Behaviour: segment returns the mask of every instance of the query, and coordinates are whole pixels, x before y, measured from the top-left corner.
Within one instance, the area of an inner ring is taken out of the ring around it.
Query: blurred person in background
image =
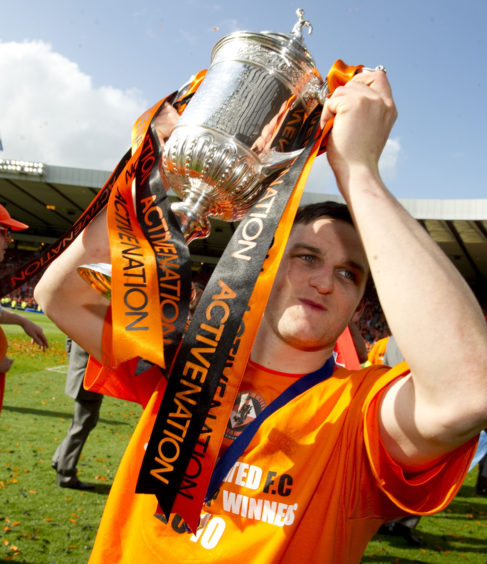
[[[66,394],[74,399],[75,403],[72,421],[66,436],[56,450],[51,463],[57,474],[57,483],[59,487],[83,490],[93,490],[95,485],[80,481],[77,476],[77,464],[83,448],[89,434],[97,424],[103,395],[86,390],[83,385],[84,377],[89,356],[77,343],[68,337],[66,341],[66,349],[69,361],[65,390]]]
[[[7,324],[15,324],[21,326],[25,333],[31,337],[32,341],[36,343],[44,350],[48,347],[48,341],[42,329],[36,324],[23,315],[7,310],[0,306],[0,325]],[[0,204],[0,262],[4,260],[5,252],[11,240],[10,232],[23,230],[29,227],[25,224],[12,218],[4,206]],[[0,361],[0,372],[6,372],[11,367],[13,360],[8,358],[6,355]]]

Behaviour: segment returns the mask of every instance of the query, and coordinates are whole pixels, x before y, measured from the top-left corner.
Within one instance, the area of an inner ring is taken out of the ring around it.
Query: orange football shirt
[[[376,365],[356,372],[337,367],[332,377],[300,395],[266,419],[245,451],[224,480],[215,499],[203,509],[200,527],[196,534],[189,533],[178,515],[171,515],[168,524],[162,516],[156,516],[157,501],[154,495],[134,494],[139,470],[165,386],[165,379],[159,379],[121,462],[107,502],[89,564],[148,562],[210,563],[283,563],[308,562],[358,563],[370,539],[382,523],[410,512],[424,516],[444,509],[453,498],[462,483],[477,442],[472,440],[422,471],[408,477],[381,446],[377,413],[381,395],[388,384],[405,370],[404,364],[391,370]],[[227,443],[266,404],[297,378],[268,370],[250,362],[227,428]],[[118,379],[119,397],[132,380],[121,370],[110,375]],[[141,378],[138,385],[153,386],[154,382]],[[136,393],[146,398],[150,391]],[[133,396],[133,390],[127,389],[127,394]]]

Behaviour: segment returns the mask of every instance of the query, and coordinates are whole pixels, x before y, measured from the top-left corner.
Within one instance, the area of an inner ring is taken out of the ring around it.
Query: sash
[[[219,261],[204,291],[184,338],[169,379],[145,454],[136,488],[136,493],[154,493],[164,514],[168,517],[172,511],[181,515],[191,530],[196,530],[208,485],[229,417],[251,349],[293,221],[312,162],[327,131],[317,132],[320,111],[316,111],[307,122],[306,147],[293,165],[264,188],[260,197],[240,224]]]
[[[82,214],[69,230],[63,235],[43,253],[40,257],[28,262],[17,269],[12,273],[5,275],[0,278],[0,297],[3,297],[16,289],[36,275],[40,273],[69,246],[91,221],[106,205],[113,186],[130,158],[130,150],[122,158],[103,187],[94,198],[89,206]]]
[[[138,356],[161,367],[165,367],[163,339],[165,332],[179,332],[179,338],[186,321],[190,287],[190,264],[189,254],[178,225],[170,212],[166,193],[161,182],[157,164],[161,153],[160,144],[151,124],[169,98],[162,100],[140,117],[134,126],[132,157],[114,186],[108,203],[107,214],[112,270],[112,311],[113,327],[112,336],[113,364],[117,365]]]
[[[132,157],[117,180],[108,203],[107,214],[112,270],[112,362],[114,366],[138,356],[169,371],[187,321],[191,287],[191,265],[189,251],[178,223],[171,211],[165,188],[162,183],[158,165],[162,152],[154,121],[166,103],[172,103],[181,113],[207,72],[201,70],[184,90],[164,98],[143,114],[136,122],[132,130]]]

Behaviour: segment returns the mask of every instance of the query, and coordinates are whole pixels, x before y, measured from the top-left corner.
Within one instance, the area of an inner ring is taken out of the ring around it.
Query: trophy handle
[[[291,165],[296,158],[301,154],[304,149],[299,149],[294,151],[282,153],[271,149],[265,156],[261,156],[262,167],[261,172],[263,176],[267,177],[276,172],[278,172]]]
[[[312,26],[309,21],[304,19],[304,11],[301,7],[296,10],[296,14],[298,18],[298,22],[295,24],[291,33],[296,39],[302,42],[303,40],[303,31],[304,27],[308,27],[308,34],[312,34]]]

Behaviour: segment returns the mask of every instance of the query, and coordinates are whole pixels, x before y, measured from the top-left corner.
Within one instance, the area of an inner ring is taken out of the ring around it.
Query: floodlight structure
[[[30,161],[7,159],[0,159],[0,172],[12,173],[17,174],[24,174],[36,176],[43,176],[45,172],[43,163],[35,161]]]

